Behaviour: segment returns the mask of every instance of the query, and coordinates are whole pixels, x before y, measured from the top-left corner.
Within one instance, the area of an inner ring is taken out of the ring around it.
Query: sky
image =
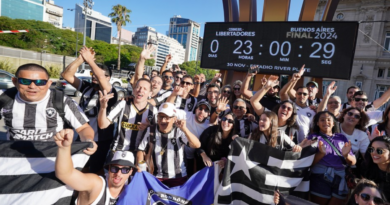
[[[93,10],[97,11],[105,15],[107,15],[112,12],[112,6],[119,4],[125,6],[132,11],[130,14],[130,19],[132,22],[127,24],[124,28],[131,31],[135,32],[138,27],[149,26],[155,28],[160,33],[166,34],[169,28],[169,19],[175,15],[181,15],[181,17],[190,19],[201,24],[200,36],[203,37],[204,22],[222,22],[224,21],[222,0],[94,0]],[[55,0],[56,5],[63,7],[64,11],[63,20],[63,26],[68,27],[74,27],[74,11],[70,11],[67,9],[73,9],[77,3],[82,4],[84,0]],[[298,20],[303,0],[291,0],[289,16],[289,21],[296,21]],[[258,21],[261,21],[264,0],[258,0],[257,3],[258,16]],[[117,35],[116,27],[113,23],[113,36]]]

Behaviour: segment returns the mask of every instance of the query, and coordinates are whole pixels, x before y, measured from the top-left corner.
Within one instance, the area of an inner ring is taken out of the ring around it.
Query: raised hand
[[[64,129],[60,131],[55,134],[54,139],[58,147],[62,148],[63,147],[68,147],[72,144],[74,133],[75,132],[71,129]]]
[[[177,126],[180,130],[185,131],[183,130],[187,129],[186,124],[186,120],[176,120],[176,128]]]
[[[278,78],[280,77],[273,75],[271,75],[268,79],[266,85],[266,86],[271,87],[275,87],[273,86],[279,85],[279,83]]]
[[[216,73],[214,77],[212,78],[216,81],[219,79],[217,78],[221,78],[222,74],[220,73]]]
[[[172,60],[172,58],[171,54],[168,54],[165,58],[165,62],[168,63]]]
[[[265,74],[261,80],[261,82],[262,86],[265,86],[267,82],[267,79]]]
[[[196,83],[200,83],[200,75],[195,75],[194,78],[194,82]]]
[[[184,92],[184,88],[183,88],[179,86],[175,86],[175,88],[173,90],[173,95],[178,96],[182,96]]]
[[[248,74],[247,75],[251,77],[255,76],[257,73],[258,66],[251,66]]]
[[[380,132],[377,126],[376,126],[373,132],[371,134],[368,130],[366,131],[370,141],[371,141],[376,138],[376,137],[385,135],[385,132],[384,131]]]
[[[336,85],[335,87],[335,83],[337,82],[333,81],[332,81],[327,88],[327,94],[330,95],[331,95],[336,91],[337,87]]]
[[[108,101],[115,96],[114,95],[113,93],[107,94],[107,91],[105,90],[103,90],[103,92],[99,90],[99,97],[100,105],[100,109],[106,109],[108,105]]]
[[[153,58],[151,55],[156,49],[156,47],[151,44],[147,45],[145,43],[142,51],[140,55],[140,59],[141,58],[145,60]]]
[[[326,145],[321,141],[319,141],[318,144],[318,148],[319,152],[325,155],[327,154],[326,149]]]
[[[345,141],[344,147],[342,149],[342,155],[345,157],[348,155],[351,150],[352,146],[350,141],[346,142]]]
[[[95,52],[93,48],[87,48],[86,46],[82,46],[84,47],[80,49],[79,54],[83,57],[84,61],[88,63],[95,60]]]
[[[301,78],[305,71],[304,67],[305,69],[305,63],[301,68],[299,72],[298,73],[294,73],[292,77],[292,79],[297,81],[298,80]]]
[[[221,97],[223,98],[219,99],[218,98],[216,111],[219,113],[225,111],[227,109],[227,105],[229,101],[226,97]]]

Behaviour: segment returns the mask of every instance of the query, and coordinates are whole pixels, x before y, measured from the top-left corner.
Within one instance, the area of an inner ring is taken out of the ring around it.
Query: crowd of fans
[[[83,93],[80,103],[80,109],[85,113],[94,132],[94,140],[97,144],[97,150],[91,157],[85,172],[103,174],[103,167],[108,168],[109,176],[106,187],[123,187],[135,167],[148,171],[154,175],[163,183],[171,187],[181,185],[193,174],[206,166],[213,166],[214,161],[223,169],[229,153],[229,145],[237,137],[245,138],[259,142],[284,151],[300,152],[307,146],[318,147],[310,171],[310,192],[305,196],[299,196],[318,204],[385,204],[390,197],[390,138],[386,136],[390,131],[390,106],[384,112],[377,110],[390,99],[390,90],[386,91],[381,97],[372,102],[368,101],[367,94],[354,85],[346,90],[348,102],[342,104],[341,97],[333,95],[337,88],[334,81],[327,88],[322,100],[318,98],[318,82],[312,81],[303,86],[296,86],[304,73],[304,65],[298,73],[294,73],[288,83],[281,88],[277,76],[261,79],[261,88],[255,92],[249,89],[252,78],[257,74],[257,67],[252,67],[243,80],[238,80],[232,84],[223,84],[221,74],[217,73],[210,82],[206,82],[205,75],[201,73],[194,76],[189,75],[178,67],[166,68],[172,57],[167,56],[163,65],[159,71],[144,72],[144,62],[150,58],[155,48],[150,45],[144,47],[134,72],[129,78],[128,90],[129,94],[125,99],[118,99],[115,90],[109,83],[111,72],[105,66],[94,63],[94,50],[85,47],[81,49],[79,57],[67,67],[62,76],[71,84]],[[73,75],[82,62],[87,62],[92,68],[92,83],[81,81]],[[69,177],[74,170],[62,171],[59,178],[79,191],[89,191],[74,184],[89,174],[80,174],[70,182]],[[56,133],[54,138],[61,149],[70,146],[69,139],[73,139],[73,133],[66,131]],[[97,198],[92,194],[79,200],[91,203]],[[19,84],[15,82],[18,89],[33,85]],[[110,197],[115,200],[120,192],[116,191],[116,195],[111,193]],[[127,151],[131,157],[123,157],[122,162],[118,153],[126,156]],[[275,203],[279,202],[279,194],[275,191]],[[100,183],[100,179],[95,177],[94,183]]]

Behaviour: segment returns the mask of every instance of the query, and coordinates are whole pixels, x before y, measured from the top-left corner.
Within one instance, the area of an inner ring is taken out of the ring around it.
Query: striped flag
[[[64,184],[55,177],[55,162],[58,148],[55,142],[27,141],[0,141],[0,204],[38,204],[42,205],[47,204],[70,204],[71,197],[73,193],[72,189]],[[89,156],[82,151],[90,146],[91,142],[73,142],[71,149],[71,153],[74,167],[81,170],[88,160]]]
[[[304,148],[301,153],[297,153],[282,151],[260,143],[251,140],[240,138],[236,138],[231,145],[231,150],[228,157],[228,162],[225,167],[224,178],[216,193],[214,203],[215,205],[228,204],[242,205],[251,204],[273,204],[273,198],[275,187],[279,190],[282,195],[287,195],[293,192],[309,192],[309,181],[308,179],[309,169],[314,159],[316,148],[311,146]]]

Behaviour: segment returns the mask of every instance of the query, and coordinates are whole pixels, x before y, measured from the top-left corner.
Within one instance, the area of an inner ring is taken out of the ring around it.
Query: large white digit
[[[323,48],[325,53],[330,54],[330,55],[323,54],[323,57],[327,59],[334,57],[333,56],[335,51],[335,47],[333,43],[326,43]],[[328,46],[331,46],[331,49],[330,50],[326,48],[330,47]]]
[[[279,42],[275,41],[274,41],[270,44],[269,52],[272,56],[276,56],[279,52]],[[276,52],[271,51],[273,50],[273,48],[274,44],[276,44]]]
[[[290,42],[286,41],[282,43],[280,51],[282,56],[288,56],[290,54],[291,50],[291,46]],[[287,53],[284,53],[284,46],[287,45],[288,47]]]
[[[248,50],[250,51],[247,51],[243,50],[244,54],[248,55],[251,54],[252,50],[251,45],[252,47],[252,42],[249,40],[247,40],[247,42],[246,40],[244,44],[246,45],[248,42],[249,46],[248,44],[246,48],[250,49]]]
[[[316,45],[318,45],[318,49],[316,50],[312,53],[311,52],[310,58],[320,58],[320,56],[318,55],[314,55],[316,54],[320,51],[322,47],[321,43],[317,42],[315,42],[310,46],[313,47]]]
[[[238,42],[239,44],[239,45],[233,52],[233,54],[241,54],[240,50],[239,52],[238,50],[242,47],[242,43],[243,44],[241,40],[236,40],[234,43],[235,46]]]
[[[216,39],[212,41],[211,44],[210,49],[212,53],[216,53],[217,52],[219,48],[219,44],[218,39],[217,41]],[[216,45],[215,51],[213,48],[214,42]]]

